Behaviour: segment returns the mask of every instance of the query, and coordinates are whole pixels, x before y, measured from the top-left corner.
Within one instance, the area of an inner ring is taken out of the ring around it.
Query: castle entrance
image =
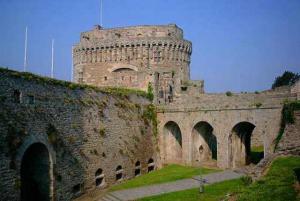
[[[40,143],[34,143],[26,150],[23,156],[21,166],[21,201],[50,201],[50,160],[49,153],[47,148],[44,144]]]

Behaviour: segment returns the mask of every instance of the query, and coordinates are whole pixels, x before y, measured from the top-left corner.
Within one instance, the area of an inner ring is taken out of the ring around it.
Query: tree
[[[297,82],[300,78],[300,75],[298,73],[294,73],[289,71],[285,71],[281,76],[276,77],[276,78],[273,84],[272,85],[272,89],[277,88],[275,87],[286,86],[286,85],[290,86]]]

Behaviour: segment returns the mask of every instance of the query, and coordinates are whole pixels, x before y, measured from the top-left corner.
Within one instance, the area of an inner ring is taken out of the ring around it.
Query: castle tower
[[[173,24],[168,25],[152,26],[137,26],[120,28],[104,29],[97,25],[93,30],[81,33],[80,42],[76,44],[73,50],[74,81],[78,83],[83,83],[98,86],[112,86],[134,88],[147,90],[149,83],[154,87],[156,102],[171,102],[175,93],[180,93],[182,84],[189,80],[190,69],[189,67],[192,48],[192,44],[183,38],[183,30]]]

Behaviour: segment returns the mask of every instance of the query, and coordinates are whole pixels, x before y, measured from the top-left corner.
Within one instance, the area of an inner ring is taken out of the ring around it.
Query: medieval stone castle
[[[300,96],[300,84],[254,93],[232,93],[216,94],[204,93],[204,81],[190,81],[190,57],[192,53],[192,44],[183,38],[183,31],[174,24],[160,26],[141,26],[107,29],[97,26],[92,30],[81,34],[79,43],[73,47],[74,80],[77,84],[4,69],[0,69],[0,188],[1,200],[33,200],[32,195],[39,196],[39,200],[69,200],[96,189],[104,189],[110,186],[161,167],[166,164],[174,163],[195,166],[208,164],[221,168],[238,168],[251,163],[250,151],[252,146],[264,146],[264,157],[274,152],[274,141],[280,129],[282,107],[285,100],[297,100]],[[154,100],[148,98],[153,88]]]

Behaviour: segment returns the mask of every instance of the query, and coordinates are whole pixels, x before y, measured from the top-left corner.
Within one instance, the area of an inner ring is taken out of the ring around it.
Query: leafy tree
[[[285,71],[281,76],[276,77],[276,78],[273,84],[272,85],[272,89],[276,88],[277,87],[289,85],[290,86],[297,82],[300,78],[300,75],[298,73],[294,73],[289,71]]]

